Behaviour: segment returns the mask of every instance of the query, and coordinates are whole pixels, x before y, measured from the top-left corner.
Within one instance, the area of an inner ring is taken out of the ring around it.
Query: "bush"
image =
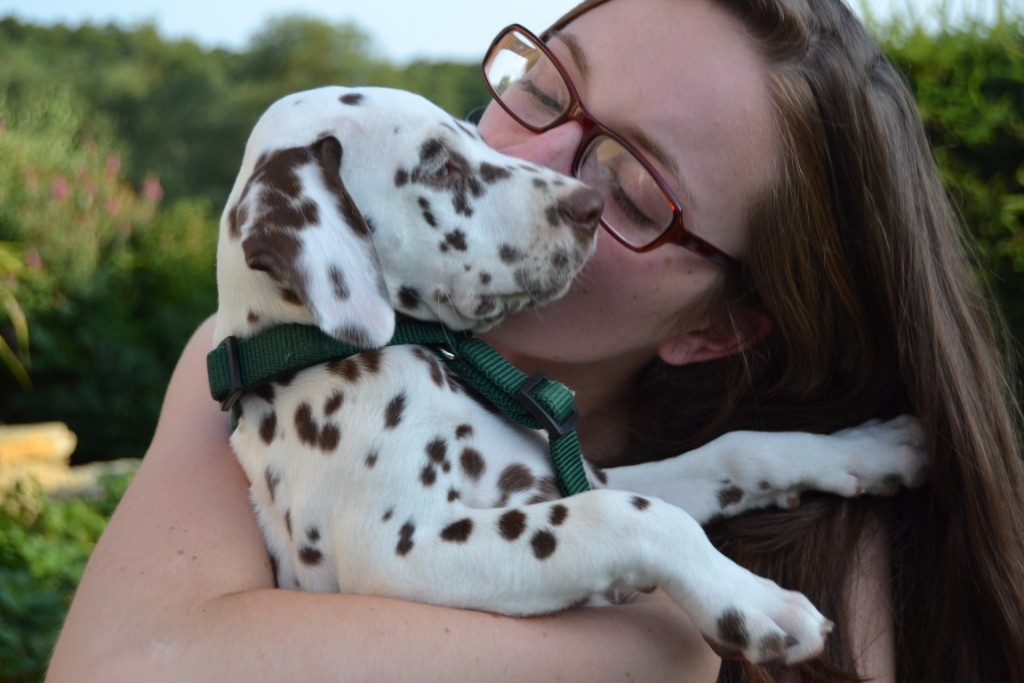
[[[926,33],[920,26],[896,22],[877,29],[890,56],[906,73],[914,92],[945,183],[972,236],[983,267],[982,277],[992,286],[1016,340],[1024,339],[1024,244],[1024,15],[1004,16],[993,26],[976,24],[954,30],[947,27],[937,34]]]
[[[22,308],[12,290],[14,283],[23,270],[22,261],[16,256],[13,245],[0,243],[0,309],[8,322],[7,334],[0,334],[0,360],[23,390],[32,387],[23,359],[29,358],[29,339],[27,319]],[[0,333],[5,331],[0,327]]]
[[[102,495],[94,499],[60,499],[49,497],[35,489],[29,491],[20,486],[0,493],[0,683],[41,680],[53,646],[88,558],[108,519],[128,484],[132,475],[101,476]]]
[[[65,421],[79,436],[75,461],[140,456],[148,442],[171,369],[190,331],[215,308],[214,272],[216,224],[204,200],[181,200],[163,207],[159,178],[148,177],[138,190],[121,179],[121,155],[103,137],[87,137],[79,103],[67,89],[55,89],[12,109],[0,101],[0,117],[6,125],[0,136],[0,238],[22,266],[2,278],[23,308],[32,336],[32,357],[16,356],[28,368],[35,388],[25,391],[8,372],[0,377],[0,413],[8,422]]]

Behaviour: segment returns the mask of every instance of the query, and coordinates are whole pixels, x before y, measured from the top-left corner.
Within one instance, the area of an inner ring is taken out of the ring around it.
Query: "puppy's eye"
[[[445,173],[445,166],[450,163],[451,155],[448,146],[439,138],[432,138],[421,145],[419,152],[419,160],[420,174],[424,177],[434,177]]]
[[[469,171],[469,162],[451,146],[440,138],[434,138],[421,145],[419,152],[419,163],[412,175],[414,181],[439,186],[447,186],[453,183],[458,183]]]
[[[434,171],[430,173],[430,178],[437,180],[444,180],[458,173],[458,170],[455,164],[449,159],[439,165]]]
[[[422,181],[434,185],[449,185],[454,182],[458,182],[465,172],[465,164],[460,162],[460,160],[455,158],[448,158],[444,159],[438,159],[436,163],[432,163],[423,167],[420,176]]]

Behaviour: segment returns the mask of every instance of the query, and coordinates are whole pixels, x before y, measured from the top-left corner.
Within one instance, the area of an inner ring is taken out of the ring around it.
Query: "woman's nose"
[[[485,114],[480,123],[479,130],[484,139],[493,147],[503,153],[533,163],[544,166],[565,174],[571,174],[573,161],[582,139],[582,130],[578,123],[571,121],[542,133],[535,133],[525,128],[512,119],[503,111],[493,111],[500,108],[493,105]]]

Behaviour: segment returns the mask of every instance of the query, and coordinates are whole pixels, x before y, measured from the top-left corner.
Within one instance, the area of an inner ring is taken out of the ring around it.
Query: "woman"
[[[781,680],[819,680],[1024,681],[1024,562],[1018,421],[993,325],[978,290],[906,88],[859,24],[837,0],[598,0],[582,4],[548,33],[548,46],[594,117],[621,137],[662,177],[689,230],[642,254],[602,234],[597,253],[574,292],[551,307],[507,320],[487,336],[524,370],[544,370],[576,388],[582,413],[581,437],[591,458],[609,465],[673,455],[735,428],[830,430],[898,412],[918,413],[928,427],[932,484],[885,500],[808,499],[798,511],[758,514],[717,524],[712,533],[724,549],[755,570],[806,593],[839,624],[822,660],[779,674]],[[204,359],[213,326],[208,321],[190,342],[174,375],[152,446],[89,565],[52,661],[50,680],[619,680],[771,680],[768,672],[717,659],[682,615],[657,592],[616,608],[581,609],[526,621],[361,596],[304,594],[274,590],[266,553],[248,506],[245,481],[227,447],[228,422],[206,395]],[[496,148],[569,172],[590,121],[545,121],[529,130],[494,103],[481,122],[481,131]],[[686,238],[694,233],[718,253]]]

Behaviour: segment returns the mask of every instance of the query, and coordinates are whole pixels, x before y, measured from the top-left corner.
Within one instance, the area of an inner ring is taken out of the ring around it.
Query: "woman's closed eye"
[[[660,189],[642,165],[615,143],[605,142],[594,148],[596,153],[589,155],[581,177],[605,196],[605,219],[616,228],[640,231],[659,230],[665,227],[661,220],[661,212],[657,209],[666,203]]]
[[[557,93],[553,93],[539,86],[536,81],[531,78],[523,78],[517,85],[528,97],[530,104],[535,107],[544,109],[554,116],[560,115],[566,106],[558,99]]]
[[[662,228],[657,222],[643,210],[641,200],[634,201],[629,192],[621,183],[613,182],[609,184],[609,193],[614,201],[614,205],[625,220],[634,227],[643,230],[653,230]],[[608,208],[606,204],[606,213]]]

